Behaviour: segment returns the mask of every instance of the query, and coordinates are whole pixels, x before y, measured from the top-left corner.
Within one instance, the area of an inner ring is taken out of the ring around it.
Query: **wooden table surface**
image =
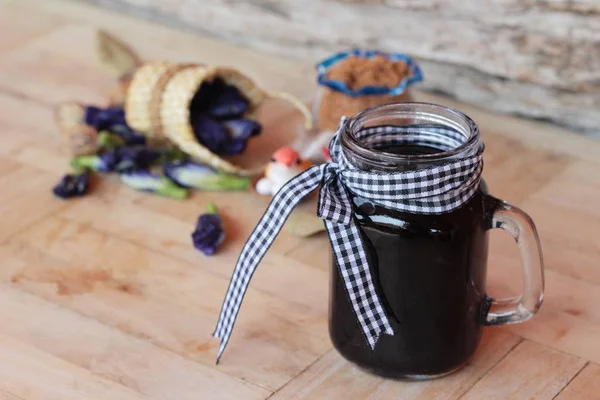
[[[419,95],[419,99],[452,105],[470,114],[481,126],[486,146],[484,175],[494,194],[529,211],[540,229],[546,264],[546,298],[541,311],[530,323],[486,329],[479,351],[466,368],[448,378],[422,383],[394,382],[367,375],[342,359],[332,348],[327,332],[328,244],[324,235],[302,240],[283,232],[255,275],[227,352],[218,367],[214,363],[218,342],[210,338],[236,257],[266,203],[250,193],[198,193],[183,203],[129,190],[111,177],[100,179],[89,196],[68,202],[53,198],[49,189],[66,170],[68,159],[58,148],[52,108],[64,99],[103,104],[114,80],[95,60],[94,45],[95,27],[101,27],[125,39],[146,59],[184,60],[236,66],[268,88],[288,90],[309,101],[314,93],[313,65],[286,60],[73,3],[25,0],[0,3],[0,399],[291,399],[600,399],[600,230],[600,143],[547,125],[494,115],[431,95]],[[520,269],[517,249],[505,233],[493,232],[489,268],[489,293],[499,297],[520,291]],[[229,238],[218,256],[205,258],[192,247],[189,236],[197,217],[209,201],[215,201],[226,215]]]

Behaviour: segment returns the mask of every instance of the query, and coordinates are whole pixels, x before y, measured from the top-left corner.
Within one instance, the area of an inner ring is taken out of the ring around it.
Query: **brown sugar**
[[[383,55],[377,55],[371,58],[366,58],[353,55],[346,58],[330,68],[326,75],[326,79],[344,82],[350,90],[358,90],[367,86],[375,86],[392,88],[397,86],[412,73],[405,61],[393,61]],[[369,95],[351,96],[327,87],[322,87],[318,111],[318,123],[321,130],[336,131],[342,116],[351,116],[369,107],[382,104],[410,100],[409,95],[407,91],[399,95]]]
[[[331,68],[326,75],[327,79],[342,81],[352,90],[357,90],[363,87],[370,86],[381,86],[391,88],[399,85],[410,73],[407,64],[403,61],[393,61],[382,55],[378,55],[371,58],[358,57],[353,55],[343,60]]]

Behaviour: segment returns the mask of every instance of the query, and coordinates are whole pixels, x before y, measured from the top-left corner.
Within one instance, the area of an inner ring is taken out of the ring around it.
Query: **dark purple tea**
[[[357,321],[337,267],[332,269],[332,285],[330,303],[330,334],[335,347],[344,357],[365,369],[379,375],[396,378],[417,378],[421,375],[443,375],[461,367],[476,350],[489,305],[485,290],[488,237],[486,231],[490,225],[492,205],[485,195],[484,183],[477,193],[460,208],[442,215],[421,215],[394,211],[355,197],[355,210],[362,233],[375,286],[395,332],[393,336],[382,334],[374,350],[370,349]],[[411,145],[384,150],[401,154],[431,154],[440,150]]]

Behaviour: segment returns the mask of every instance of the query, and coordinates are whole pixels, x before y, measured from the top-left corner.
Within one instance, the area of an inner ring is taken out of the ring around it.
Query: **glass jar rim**
[[[479,128],[471,118],[462,112],[452,108],[436,104],[421,102],[401,102],[374,106],[366,109],[346,120],[340,132],[340,144],[345,152],[350,152],[353,157],[357,157],[363,161],[379,164],[386,164],[434,162],[438,162],[470,152],[477,147],[481,145]],[[391,118],[405,113],[405,118],[416,118],[431,121],[455,129],[464,135],[466,139],[462,144],[450,150],[427,154],[408,155],[393,153],[366,147],[357,139],[356,134],[367,121],[379,118]]]

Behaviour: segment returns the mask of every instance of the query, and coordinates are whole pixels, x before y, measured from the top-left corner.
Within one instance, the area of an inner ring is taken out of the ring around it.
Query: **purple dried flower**
[[[196,228],[192,235],[191,234],[194,247],[208,256],[213,255],[216,251],[220,244],[224,241],[225,237],[222,220],[218,213],[215,205],[211,203],[207,209],[207,213],[202,215],[198,219]]]
[[[249,186],[251,182],[250,178],[236,176],[220,172],[204,164],[199,163],[188,160],[186,161],[167,162],[163,163],[163,171],[166,176],[174,182],[183,187],[194,188],[204,190],[246,190]]]
[[[88,187],[89,181],[89,175],[86,171],[74,174],[68,174],[64,176],[58,184],[53,188],[53,192],[56,196],[61,198],[66,199],[74,197],[79,197],[84,195]]]
[[[118,161],[115,170],[119,171],[132,168],[139,169],[145,169],[149,167],[161,157],[161,153],[151,148],[143,146],[131,146],[129,147],[121,147],[112,149],[116,154]]]
[[[146,140],[145,137],[134,131],[126,124],[125,111],[120,107],[109,107],[105,109],[93,106],[86,107],[85,119],[85,123],[93,127],[98,131],[107,130],[120,136],[124,140],[125,145],[140,144],[145,144]]]
[[[228,139],[228,140],[223,147],[219,154],[226,156],[230,156],[240,154],[245,150],[247,141],[242,139]]]
[[[224,89],[226,85],[223,80],[219,79],[215,79],[212,81],[205,81],[202,83],[192,99],[190,105],[190,115],[197,116],[205,113],[209,106],[212,99],[215,99]]]
[[[123,108],[119,107],[110,107],[103,109],[93,106],[89,106],[86,108],[85,123],[93,127],[98,131],[105,130],[109,130],[114,125],[126,125],[125,112]]]
[[[223,126],[226,128],[230,138],[241,139],[247,139],[260,133],[262,128],[260,123],[250,119],[242,118],[240,119],[236,119],[225,121],[223,121]]]
[[[131,146],[129,147],[114,147],[96,155],[90,155],[75,157],[71,162],[72,166],[78,168],[85,168],[100,172],[108,172],[121,171],[133,168],[136,169],[146,169],[161,158],[161,153],[153,149],[143,146]]]
[[[101,108],[93,106],[87,106],[85,110],[85,124],[86,124],[95,128],[98,130],[100,119],[100,114],[103,110]]]
[[[222,148],[220,154],[227,155],[234,155],[241,154],[245,149],[249,138],[259,134],[261,130],[261,125],[257,122],[249,119],[240,119],[236,119],[221,122],[226,129],[228,134],[228,140]]]
[[[227,85],[223,90],[210,104],[208,111],[210,115],[218,119],[228,119],[240,117],[242,115],[247,111],[249,104],[245,97],[240,92],[236,87]]]
[[[227,144],[227,130],[218,122],[204,116],[198,116],[194,124],[194,133],[199,142],[216,154],[220,154]]]
[[[113,125],[110,129],[110,131],[118,135],[124,142],[125,146],[136,145],[146,145],[146,137],[136,132],[130,128],[126,125]]]
[[[121,158],[120,153],[120,148],[114,148],[99,154],[98,156],[102,163],[103,168],[98,170],[102,172],[110,172],[116,170]]]
[[[75,168],[84,168],[99,172],[111,172],[115,170],[118,160],[117,148],[113,148],[98,155],[87,155],[75,157],[71,161],[71,166]]]
[[[130,169],[120,172],[119,177],[120,175],[121,182],[133,189],[157,194],[168,197],[179,199],[186,199],[188,192],[186,189],[181,188],[167,178],[153,173],[147,170],[141,169]]]

